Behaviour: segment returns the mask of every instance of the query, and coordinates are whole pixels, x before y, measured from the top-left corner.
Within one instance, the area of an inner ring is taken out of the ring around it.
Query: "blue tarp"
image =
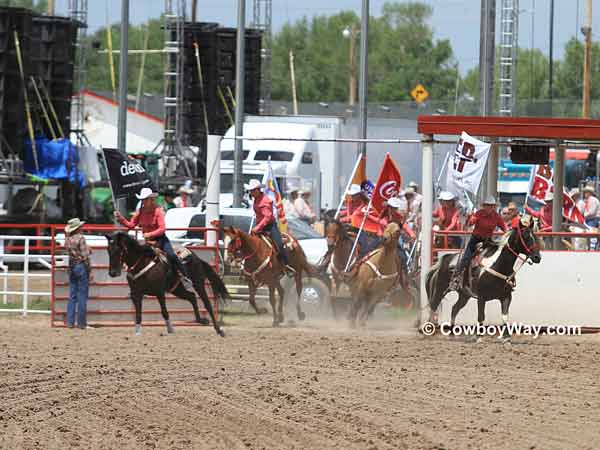
[[[26,150],[24,163],[26,172],[35,176],[46,179],[63,180],[67,179],[74,183],[76,176],[79,186],[85,185],[85,178],[81,172],[77,171],[77,166],[79,159],[77,147],[70,142],[70,140],[65,138],[52,141],[43,136],[37,136],[35,142],[39,169],[36,171],[31,142],[28,138],[24,141]]]

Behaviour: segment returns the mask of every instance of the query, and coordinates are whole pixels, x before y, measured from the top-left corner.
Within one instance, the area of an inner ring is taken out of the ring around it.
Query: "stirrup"
[[[195,288],[193,283],[191,279],[183,275],[180,275],[181,283],[183,287],[186,291],[189,291],[194,292]]]

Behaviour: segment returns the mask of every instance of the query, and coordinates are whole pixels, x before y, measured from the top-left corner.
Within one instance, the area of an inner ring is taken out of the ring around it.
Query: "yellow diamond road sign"
[[[428,98],[429,94],[425,88],[422,84],[417,84],[417,86],[411,91],[411,95],[414,100],[418,103],[422,103],[423,102]]]

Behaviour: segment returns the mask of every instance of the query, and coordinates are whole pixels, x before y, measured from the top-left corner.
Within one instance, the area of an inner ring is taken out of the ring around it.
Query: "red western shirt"
[[[365,198],[361,196],[359,200],[351,200],[347,202],[347,209],[340,211],[340,221],[343,223],[349,223],[352,221],[352,217],[356,210],[359,210],[367,206],[368,202],[364,199]]]
[[[388,224],[393,222],[398,224],[402,229],[411,239],[415,239],[416,235],[410,226],[406,223],[404,214],[399,213],[394,210],[390,210],[389,207],[384,209],[380,216],[381,217],[380,222],[382,230],[383,232]]]
[[[455,207],[447,208],[442,207],[444,206],[439,206],[433,213],[433,217],[440,219],[439,222],[440,229],[443,231],[445,230],[449,231],[460,230],[461,228],[459,209]]]
[[[266,226],[274,222],[275,218],[273,212],[273,203],[271,199],[265,194],[261,194],[258,198],[254,200],[253,204],[253,208],[256,216],[256,225],[254,228],[256,232],[262,232]]]
[[[475,225],[473,232],[473,235],[484,238],[491,238],[497,226],[503,231],[507,231],[507,228],[501,216],[495,211],[488,212],[484,210],[479,210],[474,214],[472,215],[469,221],[470,225]]]
[[[166,229],[163,209],[157,206],[149,210],[142,208],[134,213],[134,214],[129,222],[124,218],[120,218],[119,222],[128,228],[132,229],[137,226],[141,227],[144,234],[149,234],[148,238],[156,238],[164,235]]]

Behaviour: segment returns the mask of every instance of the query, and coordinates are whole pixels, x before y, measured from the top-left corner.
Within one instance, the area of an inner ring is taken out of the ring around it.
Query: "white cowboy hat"
[[[391,197],[387,202],[390,207],[398,209],[398,208],[402,208],[404,205],[401,199],[397,197]]]
[[[416,182],[412,181],[410,183],[409,181],[408,187],[411,187],[416,189],[417,187],[418,189],[418,184]]]
[[[82,221],[78,218],[73,218],[68,221],[66,228],[65,226],[65,232],[70,234],[71,233],[81,227],[87,222],[83,221]]]
[[[548,191],[545,196],[544,199],[545,202],[552,201],[553,201],[553,193],[549,191]]]
[[[246,191],[250,191],[263,188],[263,186],[261,182],[259,180],[255,179],[251,179],[248,184],[244,184],[244,187]]]
[[[581,190],[584,192],[591,192],[589,193],[595,194],[595,189],[593,185],[587,185]]]
[[[455,195],[451,192],[447,191],[443,191],[439,194],[438,198],[439,200],[446,201],[450,201],[455,199]]]
[[[360,185],[356,184],[352,184],[348,190],[347,193],[347,195],[353,196],[361,193],[362,191]]]
[[[192,194],[194,191],[195,190],[185,185],[183,185],[178,189],[178,193]]]
[[[302,195],[310,193],[311,192],[305,189],[300,188],[300,189],[297,190],[298,194],[298,195]]]
[[[143,200],[152,197],[156,197],[159,195],[158,194],[153,192],[152,189],[148,188],[142,188],[139,194],[136,194],[136,198],[139,200]]]
[[[413,186],[408,186],[404,192],[405,195],[409,195],[407,194],[414,195],[416,192],[416,188]]]
[[[490,195],[491,196],[486,197],[485,202],[484,200],[483,205],[496,205],[496,201],[495,197]]]

